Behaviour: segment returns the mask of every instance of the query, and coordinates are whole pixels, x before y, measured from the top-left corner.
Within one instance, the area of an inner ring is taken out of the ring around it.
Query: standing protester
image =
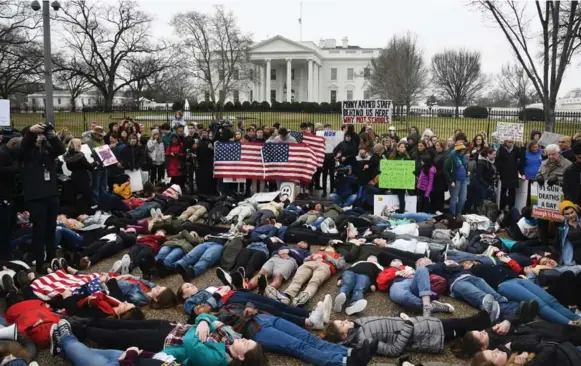
[[[434,165],[436,169],[436,173],[430,199],[431,206],[435,213],[438,211],[443,212],[445,201],[445,194],[447,187],[444,172],[444,164],[448,156],[448,151],[443,141],[436,141],[434,144],[435,153],[434,160]]]
[[[93,203],[98,206],[100,199],[100,197],[107,192],[108,181],[107,176],[107,170],[101,166],[92,172],[91,181],[93,192]],[[99,162],[100,160],[94,151],[95,148],[103,146],[105,143],[103,139],[103,128],[100,126],[94,126],[91,132],[86,135],[84,143],[85,143],[90,147],[93,152],[94,157],[95,161]]]
[[[565,158],[573,163],[575,162],[575,154],[572,148],[572,142],[571,137],[567,136],[560,136],[558,142],[559,147],[561,151],[561,155]]]
[[[514,206],[516,201],[516,190],[519,186],[519,156],[520,154],[513,141],[509,140],[505,140],[502,146],[499,148],[495,162],[496,167],[500,178],[501,187],[500,194],[500,209],[505,211],[507,204],[509,212]]]
[[[171,179],[171,184],[178,184],[183,190],[185,181],[185,177],[182,165],[184,159],[183,144],[178,141],[178,135],[172,135],[170,142],[165,152],[165,154],[167,161],[167,167],[168,175]]]
[[[213,176],[214,145],[207,131],[202,131],[201,135],[201,139],[198,143],[197,154],[198,160],[198,164],[195,175],[196,177],[196,182],[198,193],[203,194],[210,194],[216,192],[216,185]]]
[[[22,179],[24,199],[30,214],[30,220],[33,225],[33,236],[32,241],[35,252],[36,268],[37,273],[45,273],[44,265],[45,261],[45,248],[46,250],[46,261],[51,261],[56,255],[55,237],[57,212],[59,205],[57,182],[57,157],[65,153],[65,148],[62,142],[56,135],[52,125],[37,124],[24,131],[20,151],[20,160],[22,164]]]
[[[70,141],[66,155],[64,155],[64,161],[67,167],[71,172],[71,178],[75,195],[75,201],[76,215],[89,214],[92,201],[91,174],[94,169],[94,165],[90,164],[81,150],[82,142],[80,139],[75,138]]]
[[[466,201],[467,195],[468,176],[466,152],[466,148],[462,140],[459,140],[455,142],[453,150],[449,152],[449,155],[444,164],[444,175],[448,184],[450,193],[450,212],[456,216],[461,215]]]
[[[11,260],[10,241],[16,218],[16,212],[14,198],[16,191],[16,178],[20,171],[18,163],[18,154],[21,138],[11,138],[6,145],[0,147],[0,233],[0,260]]]
[[[578,205],[581,205],[581,143],[576,143],[573,148],[573,151],[575,159],[573,164],[566,168],[563,174],[563,193],[566,200],[569,200]]]
[[[164,144],[161,137],[160,133],[158,129],[153,129],[151,139],[147,143],[147,149],[148,155],[151,160],[150,181],[155,184],[163,180],[165,176],[165,151]]]

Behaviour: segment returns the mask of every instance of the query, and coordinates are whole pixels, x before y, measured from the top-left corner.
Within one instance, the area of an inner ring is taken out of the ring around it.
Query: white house
[[[140,98],[139,99],[139,109],[142,110],[164,110],[171,109],[173,104],[174,103],[159,103],[149,99],[142,97]]]
[[[573,110],[577,111],[581,110],[581,88],[577,88],[570,91],[562,98],[557,99],[557,109],[562,111]]]
[[[75,107],[78,111],[84,107],[97,106],[102,99],[101,95],[97,92],[90,92],[83,93],[78,96],[75,101]],[[55,90],[53,93],[53,105],[55,110],[71,111],[71,97],[69,91],[61,91]],[[38,92],[27,95],[27,105],[29,109],[37,109],[41,110],[44,109],[46,97],[44,92]],[[121,106],[128,103],[129,99],[121,96],[115,96],[113,102],[113,106]]]
[[[323,39],[317,44],[311,41],[294,41],[278,35],[253,45],[250,49],[249,54],[252,69],[255,76],[249,86],[243,90],[235,90],[225,99],[232,102],[257,101],[300,102],[304,101],[317,102],[334,102],[344,100],[368,99],[372,96],[366,91],[366,80],[371,70],[371,60],[379,55],[382,48],[362,48],[358,46],[349,45],[347,37],[343,38],[339,46],[335,39]],[[210,98],[206,95],[202,94],[201,100]]]

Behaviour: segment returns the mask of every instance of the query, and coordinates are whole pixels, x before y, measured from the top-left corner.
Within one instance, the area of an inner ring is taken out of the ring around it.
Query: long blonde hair
[[[69,142],[68,147],[68,152],[71,153],[77,151],[75,152],[80,152],[81,150],[82,141],[81,140],[77,138],[74,138]]]

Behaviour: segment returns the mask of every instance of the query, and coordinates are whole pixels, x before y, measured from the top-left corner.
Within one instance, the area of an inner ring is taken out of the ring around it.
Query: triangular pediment
[[[261,42],[251,47],[250,52],[253,53],[265,53],[286,52],[290,53],[309,52],[315,52],[314,50],[307,47],[299,43],[293,41],[281,36],[276,36]]]

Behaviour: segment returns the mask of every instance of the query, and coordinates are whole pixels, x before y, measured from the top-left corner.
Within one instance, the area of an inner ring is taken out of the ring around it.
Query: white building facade
[[[79,95],[75,101],[75,109],[80,110],[84,107],[94,107],[99,105],[102,101],[102,96],[96,92],[87,92]],[[53,105],[55,110],[69,111],[72,109],[71,100],[71,96],[69,91],[59,91],[55,90],[53,93]],[[43,110],[45,107],[46,96],[44,92],[37,92],[39,93],[27,94],[27,109],[34,109]],[[130,99],[120,96],[115,96],[113,100],[113,106],[122,106],[128,104]]]

